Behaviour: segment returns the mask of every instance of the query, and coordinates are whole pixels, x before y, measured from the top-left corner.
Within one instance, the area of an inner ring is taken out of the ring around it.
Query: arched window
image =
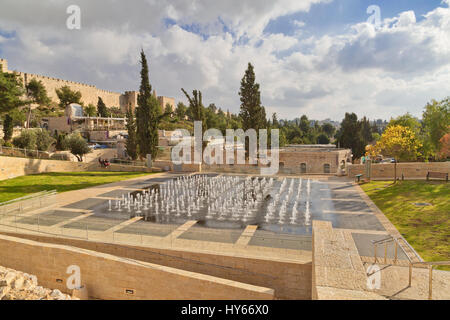
[[[324,164],[324,173],[329,174],[330,172],[330,164]]]
[[[307,172],[307,164],[305,163],[301,163],[300,168],[302,174]]]

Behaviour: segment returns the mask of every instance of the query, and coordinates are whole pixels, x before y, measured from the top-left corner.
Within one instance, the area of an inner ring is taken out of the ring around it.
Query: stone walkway
[[[83,239],[96,242],[130,244],[136,246],[217,253],[274,260],[307,263],[312,260],[312,235],[284,234],[260,229],[255,225],[250,225],[243,229],[216,229],[203,227],[194,220],[179,224],[161,224],[153,223],[137,218],[125,219],[121,217],[96,213],[94,208],[110,199],[115,199],[125,193],[137,191],[143,188],[175,178],[182,174],[159,173],[130,180],[79,190],[57,194],[55,205],[24,213],[19,216],[5,216],[0,218],[0,232],[34,234]],[[312,220],[330,222],[333,229],[339,230],[347,235],[347,240],[352,242],[360,263],[368,263],[375,252],[371,240],[379,240],[390,236],[399,237],[400,233],[376,206],[358,185],[344,178],[315,176],[311,178],[321,182],[314,185],[321,197],[312,203]],[[416,257],[408,246],[403,245],[398,251],[398,258],[405,266],[408,255],[413,261]],[[394,248],[391,242],[386,248],[388,262],[394,258]],[[401,269],[390,268],[387,277],[394,279]],[[388,287],[381,295],[394,295],[396,287]],[[377,257],[383,257],[385,250],[384,246],[377,249]],[[397,297],[405,297],[400,292]]]
[[[96,187],[57,194],[55,206],[29,212],[18,216],[3,217],[0,221],[0,230],[26,233],[33,232],[86,239],[94,241],[126,243],[147,246],[180,247],[184,249],[203,250],[224,250],[228,252],[246,251],[250,253],[281,253],[287,257],[310,256],[311,248],[311,235],[292,235],[258,229],[258,226],[249,226],[245,229],[216,229],[199,226],[195,221],[189,221],[183,225],[150,223],[137,218],[130,219],[97,213],[93,210],[110,199],[113,200],[125,193],[138,191],[152,184],[159,184],[182,174],[160,173]],[[332,227],[352,231],[360,255],[367,256],[374,255],[371,240],[378,240],[386,236],[399,233],[365,194],[360,187],[345,179],[332,177],[316,177],[310,177],[322,183],[314,185],[320,195],[319,201],[314,201],[312,207],[312,220],[331,221]],[[399,259],[406,259],[402,251]]]

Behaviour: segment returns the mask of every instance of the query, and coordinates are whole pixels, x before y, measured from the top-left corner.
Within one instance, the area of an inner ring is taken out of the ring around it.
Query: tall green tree
[[[205,130],[206,132],[207,128],[205,113],[205,109],[202,102],[202,95],[201,91],[193,90],[193,94],[192,98],[183,88],[181,90],[185,95],[189,102],[189,108],[190,114],[192,118],[192,121],[202,121],[202,126],[204,132]]]
[[[175,111],[175,113],[178,119],[180,120],[184,120],[186,116],[187,108],[182,102],[179,102]]]
[[[4,141],[8,142],[11,140],[13,132],[13,117],[9,113],[17,110],[21,107],[27,104],[27,101],[23,100],[22,97],[24,95],[25,91],[23,87],[23,83],[17,73],[5,73],[0,70],[0,114],[3,118]]]
[[[72,103],[80,104],[81,105],[82,104],[81,100],[82,96],[81,92],[77,91],[72,91],[69,86],[64,86],[59,89],[55,90],[58,97],[60,101],[59,103],[59,107],[63,109],[68,105]]]
[[[16,73],[4,73],[0,71],[0,113],[6,113],[12,110],[23,106],[27,104],[27,101],[22,100],[22,96],[25,94],[22,81]]]
[[[442,147],[441,140],[446,134],[450,133],[450,97],[439,102],[434,100],[430,103],[427,104],[423,113],[423,127],[425,144],[430,147],[431,151],[430,154],[436,158],[437,153]]]
[[[84,116],[90,117],[94,117],[97,116],[97,108],[92,104],[87,105],[89,106],[83,107],[83,112]]]
[[[105,117],[105,118],[109,116],[109,113],[107,108],[101,97],[98,97],[97,110],[97,114],[98,112],[99,117]]]
[[[128,137],[126,143],[126,151],[128,155],[132,160],[136,160],[138,156],[138,147],[137,142],[136,127],[136,123],[135,121],[133,112],[131,107],[129,107],[126,114],[127,122],[126,129],[127,127]]]
[[[155,97],[151,94],[152,88],[149,79],[149,71],[146,57],[143,51],[141,51],[141,82],[138,97],[138,105],[136,109],[137,142],[139,149],[139,156],[144,159],[148,153],[151,155],[152,159],[156,158],[158,151],[158,127],[161,120],[161,112],[159,103]]]
[[[260,85],[256,82],[256,78],[253,65],[250,63],[248,63],[248,67],[246,71],[244,76],[241,81],[240,91],[239,92],[241,104],[240,111],[240,116],[242,119],[242,125],[244,130],[252,128],[258,133],[260,129],[264,128],[267,121],[265,113],[265,109],[261,106],[261,102]]]
[[[13,134],[13,130],[14,126],[13,125],[13,121],[12,117],[8,114],[6,114],[3,121],[3,132],[4,134],[3,139],[5,142],[9,142],[11,139]]]
[[[393,126],[398,126],[398,125],[409,128],[417,135],[415,136],[419,135],[422,126],[419,120],[411,115],[410,113],[407,113],[394,119],[391,119],[388,125],[388,127]]]
[[[26,92],[28,97],[31,101],[31,103],[33,103],[37,104],[41,106],[46,106],[50,104],[51,100],[48,96],[47,91],[43,83],[39,79],[39,81],[33,78],[26,86]]]
[[[341,128],[337,134],[337,139],[336,143],[342,148],[349,148],[352,150],[354,158],[358,158],[362,157],[365,153],[365,144],[362,138],[361,129],[361,122],[358,121],[358,116],[354,113],[346,113],[344,118],[341,124]]]
[[[45,106],[51,104],[51,99],[48,97],[46,89],[42,81],[38,81],[33,78],[25,87],[27,96],[29,99],[29,105],[27,119],[27,128],[30,127],[32,111],[31,104],[37,104],[40,106]]]
[[[277,115],[278,114],[274,113],[272,115],[272,125],[274,128],[278,128],[279,126],[278,117],[277,119]]]
[[[308,135],[311,129],[311,123],[306,115],[302,115],[300,119],[299,128],[300,126],[301,131],[302,131],[304,136]]]
[[[328,123],[324,123],[322,126],[322,130],[329,138],[333,136],[335,133],[336,129],[332,124]]]

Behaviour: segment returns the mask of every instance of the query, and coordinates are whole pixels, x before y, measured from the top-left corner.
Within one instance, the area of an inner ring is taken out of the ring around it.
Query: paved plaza
[[[189,249],[209,249],[220,248],[221,252],[238,250],[242,253],[259,255],[271,252],[287,258],[310,257],[311,251],[311,227],[306,224],[298,225],[261,223],[229,227],[211,226],[207,221],[184,218],[154,221],[137,216],[129,216],[105,210],[109,200],[113,201],[127,194],[134,194],[178,178],[183,175],[161,173],[140,178],[56,195],[55,204],[49,207],[14,215],[2,216],[0,230],[27,233],[37,232],[66,237],[71,237],[106,242],[130,243],[145,246],[168,246]],[[334,228],[351,231],[360,256],[370,257],[374,255],[374,249],[371,241],[381,239],[398,232],[356,184],[348,180],[335,177],[317,177],[302,177],[303,181],[310,180],[311,190],[310,210],[311,220],[330,221]],[[393,258],[394,252],[393,244],[389,244],[387,250],[387,258]],[[406,259],[405,253],[399,249],[398,259]],[[384,248],[378,248],[378,256],[384,254]],[[289,181],[300,177],[285,177]],[[219,175],[210,173],[211,178]],[[283,177],[277,177],[276,180],[282,181]]]

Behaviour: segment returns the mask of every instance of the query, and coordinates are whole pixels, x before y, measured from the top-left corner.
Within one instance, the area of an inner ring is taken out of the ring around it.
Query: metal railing
[[[54,195],[58,194],[55,189],[50,191],[44,191],[32,194],[0,203],[0,218],[4,217],[15,212],[23,213],[24,212],[48,206],[54,203]]]
[[[136,161],[128,160],[124,160],[116,158],[113,158],[109,160],[111,164],[115,164],[131,166],[137,166],[144,167],[146,166],[146,162],[144,161],[140,161],[134,160]]]
[[[63,154],[58,154],[56,153],[52,154],[48,152],[44,151],[40,151],[35,149],[28,149],[12,147],[6,147],[0,145],[0,156],[14,157],[25,158],[39,159],[50,160],[71,161]]]
[[[418,265],[427,266],[429,271],[429,286],[428,299],[432,301],[432,292],[433,288],[432,283],[432,276],[433,266],[450,266],[450,261],[425,262],[417,253],[406,240],[402,237],[395,238],[391,236],[383,239],[377,240],[373,240],[372,243],[374,246],[374,262],[377,263],[377,246],[384,243],[384,264],[387,264],[387,247],[388,243],[394,242],[395,244],[394,264],[396,264],[398,260],[398,248],[400,245],[399,240],[402,240],[407,247],[412,251],[419,261],[412,261],[411,257],[403,250],[407,259],[409,263],[409,278],[408,287],[412,287],[412,274],[414,265]]]
[[[428,267],[429,273],[428,277],[429,279],[429,288],[428,299],[432,301],[432,292],[433,288],[432,283],[433,270],[433,266],[450,266],[450,261],[425,262],[421,261],[422,262],[411,262],[409,266],[409,287],[411,287],[412,283],[412,279],[413,265],[424,265]]]

